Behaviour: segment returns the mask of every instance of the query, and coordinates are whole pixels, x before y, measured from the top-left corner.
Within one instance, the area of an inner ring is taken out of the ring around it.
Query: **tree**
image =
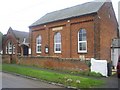
[[[2,49],[2,37],[3,35],[0,31],[0,52]]]

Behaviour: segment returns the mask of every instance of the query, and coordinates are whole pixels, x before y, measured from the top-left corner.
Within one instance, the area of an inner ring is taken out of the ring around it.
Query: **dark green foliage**
[[[0,52],[2,49],[2,37],[3,35],[0,31]]]

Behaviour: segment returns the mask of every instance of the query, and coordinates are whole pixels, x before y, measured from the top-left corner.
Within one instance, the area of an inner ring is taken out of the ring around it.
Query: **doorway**
[[[25,45],[22,46],[23,50],[23,56],[28,56],[29,52],[29,47]]]

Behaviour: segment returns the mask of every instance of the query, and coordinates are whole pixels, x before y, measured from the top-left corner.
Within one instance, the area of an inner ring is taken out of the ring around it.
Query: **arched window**
[[[56,34],[55,32],[54,39],[54,52],[57,53],[61,53],[61,35],[58,31]]]
[[[15,54],[15,46],[12,41],[9,41],[6,46],[6,54]]]
[[[87,43],[86,36],[87,38],[86,34],[86,30],[85,29],[81,29],[80,31],[79,29],[78,36],[78,52],[81,53],[86,53],[87,51]]]
[[[36,53],[41,53],[41,47],[42,43],[41,45],[42,39],[40,35],[36,38]]]

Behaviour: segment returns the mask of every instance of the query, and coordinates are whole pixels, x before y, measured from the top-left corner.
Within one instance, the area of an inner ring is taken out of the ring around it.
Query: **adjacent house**
[[[48,13],[35,22],[31,25],[29,26],[30,32],[30,39],[31,55],[34,56],[55,56],[63,58],[79,58],[88,60],[91,58],[106,60],[111,60],[111,49],[112,41],[113,39],[118,37],[118,25],[115,14],[113,9],[112,2],[89,2],[87,3],[86,3],[75,6],[60,10]]]
[[[20,31],[14,30],[10,27],[8,30],[7,34],[3,36],[3,54],[6,55],[13,55],[28,56],[29,54],[29,33],[27,32]]]
[[[113,39],[113,42],[111,48],[111,55],[112,63],[114,67],[117,67],[118,59],[118,58],[120,54],[120,38],[115,38],[117,39]]]

